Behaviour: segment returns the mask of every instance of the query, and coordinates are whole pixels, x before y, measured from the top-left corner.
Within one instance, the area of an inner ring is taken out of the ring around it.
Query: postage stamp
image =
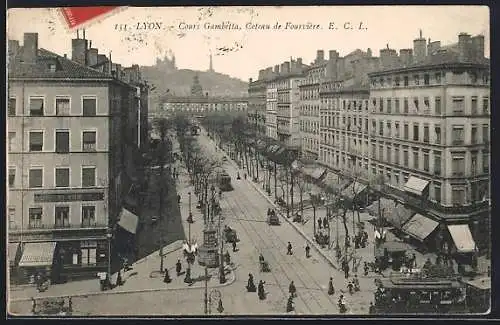
[[[365,6],[239,7],[114,7],[10,8],[7,13],[8,69],[7,154],[7,308],[12,317],[123,316],[266,316],[283,318],[293,315],[338,316],[437,315],[480,315],[489,313],[491,302],[491,150],[490,22],[488,6]]]

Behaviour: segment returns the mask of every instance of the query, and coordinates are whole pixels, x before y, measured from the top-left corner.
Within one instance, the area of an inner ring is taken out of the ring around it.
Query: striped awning
[[[448,229],[457,249],[458,253],[469,253],[474,252],[477,248],[469,227],[466,223],[461,225],[448,225]]]
[[[52,266],[54,253],[56,246],[56,242],[32,242],[30,243],[25,243],[24,245],[23,254],[19,263],[19,266],[24,267],[33,267],[48,266]]]
[[[124,208],[123,208],[120,214],[120,221],[119,219],[118,225],[127,231],[133,234],[135,234],[137,230],[138,220],[139,222],[138,216],[137,216],[128,210]]]
[[[417,213],[405,224],[403,225],[402,230],[406,233],[415,238],[421,241],[425,240],[437,227],[439,223],[422,215]]]

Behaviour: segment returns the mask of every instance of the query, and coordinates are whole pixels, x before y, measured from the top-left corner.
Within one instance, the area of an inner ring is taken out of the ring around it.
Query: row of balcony
[[[96,223],[98,222],[85,222],[80,224],[58,223],[52,224],[32,223],[28,224],[26,228],[23,229],[20,225],[15,225],[9,224],[9,231],[12,232],[24,231],[28,230],[33,231],[46,231],[69,230],[93,229],[98,228],[106,228],[109,226],[103,222]]]

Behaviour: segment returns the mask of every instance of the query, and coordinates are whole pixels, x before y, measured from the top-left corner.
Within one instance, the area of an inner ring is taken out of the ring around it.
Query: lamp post
[[[191,225],[193,222],[191,206],[191,192],[188,192],[189,198],[189,208],[188,223],[188,237],[189,243],[191,246]]]
[[[108,268],[107,272],[108,276],[108,280],[111,281],[111,241],[113,237],[112,228],[108,228],[107,231],[106,235],[108,244]]]

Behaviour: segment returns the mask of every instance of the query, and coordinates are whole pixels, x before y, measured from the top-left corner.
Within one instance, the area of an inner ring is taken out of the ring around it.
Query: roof
[[[112,76],[107,74],[85,66],[49,51],[41,48],[38,51],[36,62],[32,64],[21,62],[21,58],[23,49],[21,48],[17,55],[12,60],[8,66],[8,78],[23,78],[46,79],[92,79],[113,80]],[[55,63],[57,68],[56,71],[52,71],[46,66],[50,63]]]

